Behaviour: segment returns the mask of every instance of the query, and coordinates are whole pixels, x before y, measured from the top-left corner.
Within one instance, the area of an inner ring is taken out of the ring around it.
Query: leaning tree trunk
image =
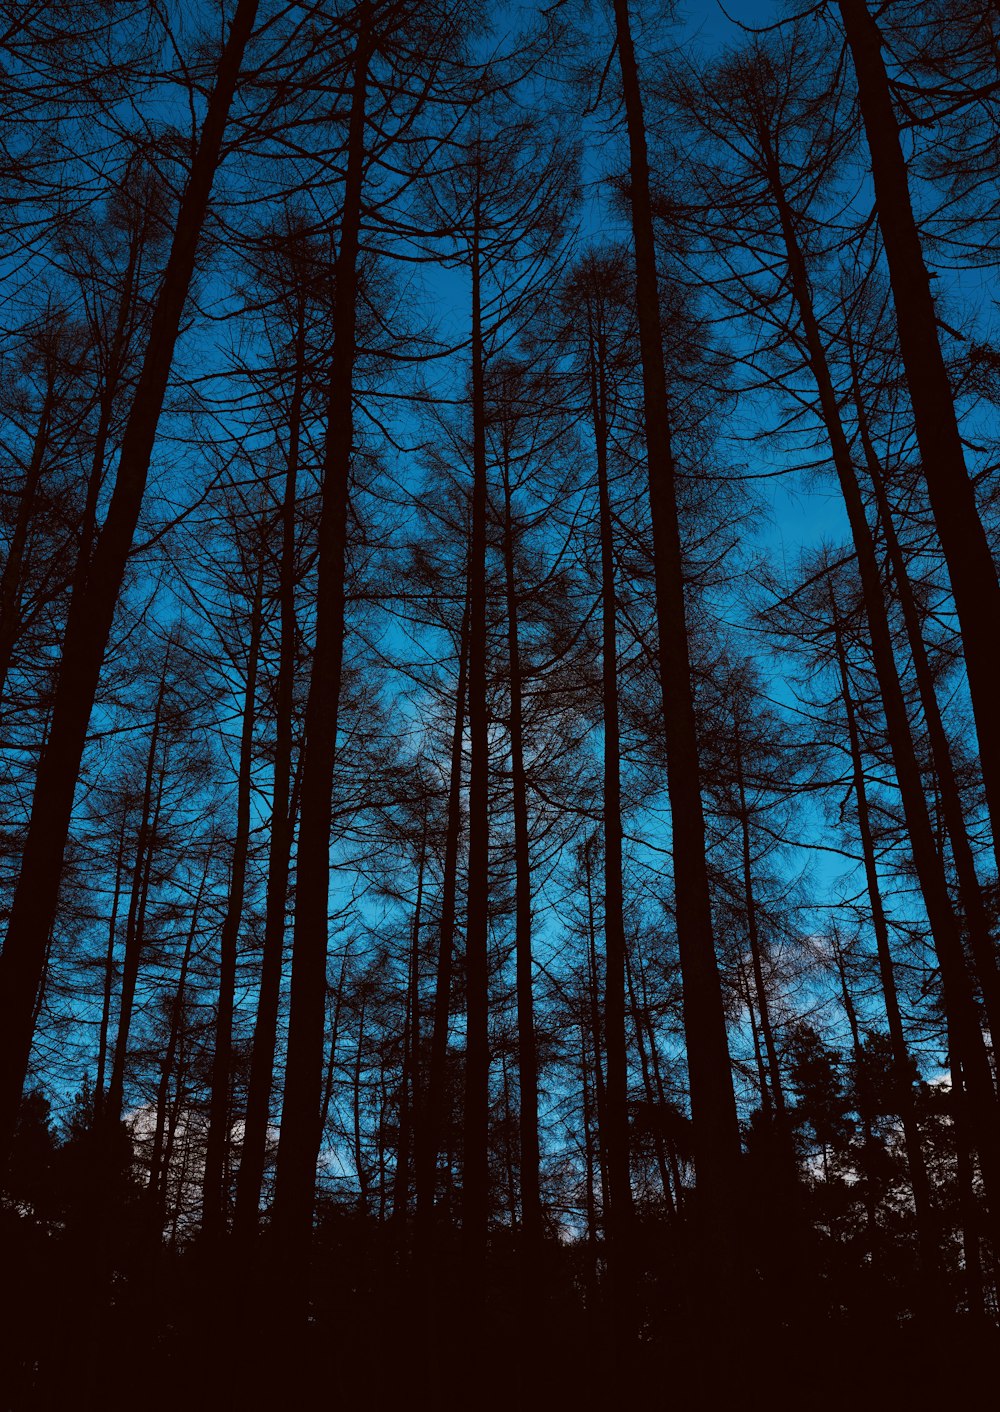
[[[965,915],[969,941],[995,1047],[1000,1041],[1000,979],[988,916],[968,831],[950,744],[941,713],[924,639],[919,611],[882,476],[882,469],[872,441],[856,371],[852,366],[853,393],[859,434],[902,615],[941,799],[943,818],[952,847],[960,905]]]
[[[892,637],[872,534],[867,519],[811,294],[808,273],[777,162],[766,132],[760,134],[771,191],[781,225],[792,291],[805,336],[809,366],[817,386],[821,412],[854,541],[875,670],[886,721],[887,736],[913,856],[941,970],[944,997],[967,1074],[986,1191],[994,1221],[1000,1222],[1000,1124],[992,1073],[976,1011],[975,998],[963,950],[960,926],[951,900],[943,860],[937,847],[919,769],[906,703],[896,665]]]
[[[196,252],[219,162],[227,119],[258,8],[258,0],[239,0],[220,61],[175,227],[173,241],[153,315],[147,347],[121,447],[114,492],[94,552],[85,586],[71,599],[48,739],[38,767],[30,821],[0,966],[0,1167],[6,1163],[31,1050],[33,1013],[44,964],[45,947],[58,907],[58,888],[87,731],[114,616],[141,507],[173,355],[195,263]]]
[[[902,358],[909,388],[914,425],[931,507],[948,570],[961,631],[995,849],[1000,849],[1000,675],[996,667],[996,636],[1000,615],[1000,581],[966,464],[953,393],[939,338],[939,326],[912,201],[891,90],[882,55],[881,33],[864,0],[837,0],[854,64],[861,110],[870,154],[877,210],[893,294]]]

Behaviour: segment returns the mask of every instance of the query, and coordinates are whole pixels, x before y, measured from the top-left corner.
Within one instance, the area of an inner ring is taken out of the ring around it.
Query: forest
[[[1000,1344],[1000,835],[1000,6],[996,0],[730,0],[0,0],[0,1247],[1,1408],[461,1408],[965,1406],[995,1383]]]

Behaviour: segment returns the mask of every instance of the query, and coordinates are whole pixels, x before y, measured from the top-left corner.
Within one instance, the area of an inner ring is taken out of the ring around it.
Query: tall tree
[[[375,42],[375,19],[371,0],[363,0],[356,13],[345,184],[334,282],[336,293],[318,539],[318,567],[315,639],[305,720],[288,1045],[276,1184],[274,1217],[296,1291],[303,1297],[312,1222],[316,1165],[319,1150],[325,1016],[330,827],[345,625],[345,586],[351,465],[353,446],[353,385],[356,344],[359,239],[366,163],[365,140],[369,69]]]
[[[1000,581],[966,462],[953,391],[941,346],[939,322],[911,192],[879,27],[865,0],[837,0],[843,29],[852,57],[868,147],[879,222],[893,293],[901,354],[910,391],[913,421],[932,510],[946,561],[961,629],[985,787],[995,839],[1000,835],[1000,739],[997,732],[998,690],[992,643],[1000,613]]]
[[[636,304],[641,355],[656,595],[659,668],[667,749],[676,917],[684,986],[684,1015],[703,1233],[712,1267],[709,1280],[720,1280],[733,1255],[731,1235],[740,1144],[720,982],[714,944],[684,586],[684,571],[660,317],[660,300],[644,112],[627,0],[615,0],[614,15],[629,144],[629,202],[635,251]]]

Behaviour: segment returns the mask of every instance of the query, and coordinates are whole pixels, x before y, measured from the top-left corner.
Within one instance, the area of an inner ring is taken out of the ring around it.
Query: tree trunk
[[[296,651],[295,566],[295,526],[306,355],[305,300],[299,303],[295,345],[295,369],[289,416],[289,442],[282,506],[282,533],[279,570],[279,654],[275,699],[275,736],[269,854],[260,983],[251,1057],[244,1136],[238,1173],[233,1234],[246,1239],[257,1231],[267,1145],[280,1000],[286,914],[295,814],[291,799]]]
[[[588,988],[590,1011],[590,1021],[594,1052],[595,1105],[597,1118],[598,1154],[601,1182],[601,1212],[605,1238],[608,1239],[610,1178],[609,1173],[607,1095],[600,986],[597,958],[596,926],[591,873],[589,846],[584,844],[584,853],[587,905],[588,939]]]
[[[330,1040],[328,1048],[321,1114],[320,1132],[324,1134],[328,1122],[335,1081],[341,1014],[344,1000],[347,971],[350,954],[350,942],[343,953],[337,987],[333,999],[333,1009]]]
[[[739,816],[741,831],[743,884],[751,958],[758,1011],[766,1055],[771,1096],[779,1124],[785,1126],[786,1108],[780,1067],[763,971],[763,961],[756,900],[754,892],[749,810],[746,795],[746,785],[740,723],[734,715],[734,732],[732,740],[739,801]]]
[[[359,1209],[362,1216],[367,1216],[369,1207],[368,1184],[368,1176],[363,1153],[361,1123],[361,1106],[360,1102],[363,1049],[365,1029],[365,999],[362,993],[358,1025],[358,1036],[353,1075],[352,1096],[353,1138],[353,1152],[359,1191]]]
[[[264,561],[261,543],[250,616],[248,652],[237,783],[236,822],[227,903],[220,934],[220,960],[209,1119],[202,1196],[202,1232],[207,1239],[216,1239],[224,1233],[228,1216],[228,1184],[225,1178],[227,1153],[230,1144],[233,1049],[232,1038],[237,971],[239,930],[243,911],[251,827],[253,740],[256,717],[257,678],[261,644]]]
[[[466,602],[460,633],[458,672],[455,699],[455,713],[451,744],[448,804],[432,1026],[430,1062],[421,1119],[415,1137],[415,1161],[417,1220],[423,1239],[430,1225],[435,1197],[437,1162],[444,1120],[447,1077],[447,1057],[454,936],[457,896],[457,879],[462,803],[462,769],[468,660],[469,608],[467,587]]]
[[[626,949],[625,960],[626,982],[647,1107],[649,1114],[664,1202],[673,1211],[673,1204],[668,1163],[661,1124],[662,1108],[652,1080],[650,1061],[647,1055],[644,1030],[645,1025],[636,991],[631,963]]]
[[[881,1259],[877,1204],[871,1175],[872,1161],[875,1150],[871,1094],[865,1070],[865,1057],[857,1012],[850,988],[845,960],[839,940],[834,933],[832,944],[836,969],[840,983],[843,1008],[849,1026],[856,1078],[856,1091],[863,1136],[864,1202],[872,1269],[877,1269]]]
[[[913,1198],[921,1263],[926,1278],[932,1277],[937,1265],[937,1247],[934,1235],[935,1225],[930,1186],[912,1091],[911,1063],[899,1005],[887,921],[882,901],[867,795],[860,739],[839,622],[835,619],[836,641],[842,698],[846,712],[858,822],[883,997],[893,1059],[893,1073]]]
[[[393,1193],[393,1218],[401,1227],[405,1226],[409,1205],[412,1134],[414,1115],[419,1107],[419,1059],[421,1032],[420,993],[420,949],[427,842],[425,818],[418,866],[417,889],[411,933],[406,1013],[403,1040],[403,1055],[399,1103],[399,1129]]]
[[[606,1144],[608,1185],[605,1210],[611,1260],[616,1246],[627,1253],[633,1225],[628,1098],[628,1062],[625,1017],[625,1001],[627,960],[624,919],[621,795],[620,730],[617,659],[617,610],[614,533],[608,470],[609,425],[606,378],[607,351],[605,330],[601,326],[590,331],[590,393],[597,475],[601,570],[602,639],[601,659],[602,709],[604,732],[603,767],[604,896],[605,961],[604,1038],[606,1061]]]
[[[139,825],[124,946],[122,985],[118,1026],[105,1114],[112,1128],[120,1119],[123,1105],[125,1072],[135,993],[141,963],[145,924],[146,906],[165,772],[161,764],[155,804],[153,798],[153,789],[171,651],[169,643],[164,654],[147,756]]]
[[[744,962],[740,961],[739,974],[743,989],[743,997],[747,1006],[761,1101],[761,1109],[766,1118],[771,1119],[773,1109],[767,1067],[760,1037],[758,1018],[755,1009],[755,1004]]]
[[[684,574],[669,418],[644,117],[627,0],[614,0],[617,42],[623,84],[630,157],[630,202],[636,266],[636,299],[642,367],[661,686],[666,740],[676,917],[683,986],[683,1002],[699,1204],[701,1208],[707,1299],[725,1282],[733,1265],[737,1168],[740,1143],[722,993],[714,945],[696,725],[684,595]]]
[[[147,1190],[152,1209],[153,1220],[157,1234],[161,1234],[164,1206],[166,1166],[164,1156],[169,1090],[180,1039],[180,1032],[186,995],[188,973],[204,895],[208,883],[211,861],[209,857],[193,906],[191,921],[185,940],[177,986],[171,1007],[170,1024],[167,1045],[163,1055],[157,1094],[154,1137],[152,1146]]]
[[[357,265],[365,165],[366,100],[372,41],[370,0],[361,4],[349,123],[347,165],[339,248],[334,271],[336,297],[318,545],[318,570],[315,647],[307,702],[303,759],[287,1059],[277,1166],[274,1223],[286,1263],[287,1293],[304,1314],[307,1301],[307,1276],[320,1131],[326,992],[327,927],[332,796],[345,628],[345,579],[353,431],[353,379],[356,348]]]
[[[116,944],[117,920],[121,899],[125,849],[125,835],[128,816],[127,811],[123,808],[115,867],[115,881],[112,904],[108,924],[108,937],[105,958],[101,1017],[99,1029],[98,1055],[94,1095],[95,1113],[100,1113],[104,1103],[114,981],[114,956]]]
[[[653,1080],[660,1113],[665,1116],[668,1111],[668,1103],[664,1083],[647,982],[647,976],[641,946],[634,948],[639,982],[639,1016],[645,1027],[649,1047],[648,1051]],[[683,1200],[683,1189],[674,1145],[666,1140],[661,1133],[661,1140],[665,1147],[672,1178],[675,1209],[680,1212]]]
[[[538,1066],[534,1014],[532,962],[532,905],[530,843],[526,772],[524,760],[523,687],[518,630],[518,611],[509,467],[505,460],[502,468],[504,492],[503,549],[507,606],[510,718],[511,785],[513,809],[515,868],[515,956],[518,1041],[520,1169],[521,1220],[524,1238],[529,1250],[540,1240],[542,1227],[538,1118]]]
[[[862,115],[870,154],[878,216],[892,287],[901,350],[923,470],[933,515],[948,568],[963,643],[986,795],[996,847],[1000,848],[1000,678],[996,668],[996,633],[1000,615],[1000,584],[990,545],[978,511],[973,483],[968,473],[952,390],[940,343],[937,316],[910,195],[908,176],[882,52],[881,33],[864,0],[838,0],[845,36],[853,58]]]
[[[1000,1042],[1000,981],[990,927],[967,827],[948,736],[943,722],[924,641],[920,615],[884,485],[882,470],[870,434],[852,352],[853,393],[860,437],[903,618],[940,793],[943,817],[952,849],[958,883],[959,901],[965,914],[971,949],[995,1046]]]
[[[980,1216],[974,1181],[974,1166],[967,1118],[966,1103],[961,1067],[952,1053],[950,1065],[952,1100],[952,1118],[956,1151],[956,1180],[958,1188],[959,1219],[962,1231],[965,1289],[968,1313],[974,1318],[982,1318],[986,1312],[980,1232]]]
[[[470,751],[468,871],[466,937],[466,1054],[462,1226],[468,1309],[473,1322],[483,1294],[489,1213],[489,1178],[488,1145],[490,1061],[488,1019],[489,957],[489,864],[487,674],[487,582],[486,578],[487,508],[486,424],[479,237],[480,210],[476,197],[471,252],[472,310],[471,360],[472,364],[473,472],[469,566],[469,633],[468,706]]]
[[[587,1042],[588,1026],[586,1019],[581,1019],[580,1030],[581,1049],[580,1058],[583,1113],[583,1132],[584,1142],[587,1258],[586,1299],[588,1322],[592,1321],[598,1287],[598,1230],[596,1197],[594,1124],[590,1091]]]

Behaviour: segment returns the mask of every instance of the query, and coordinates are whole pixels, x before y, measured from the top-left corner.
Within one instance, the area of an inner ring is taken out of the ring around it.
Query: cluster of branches
[[[672,1367],[678,1389],[699,1387],[720,1328],[729,1359],[711,1363],[719,1397],[741,1387],[740,1348],[782,1330],[808,1363],[829,1331],[972,1329],[985,1350],[1000,1296],[1000,974],[997,951],[1000,800],[997,365],[986,312],[997,237],[998,15],[988,0],[826,0],[703,53],[652,5],[562,3],[492,20],[474,0],[248,0],[191,6],[0,5],[0,253],[3,283],[0,641],[0,1148],[3,1238],[22,1291],[8,1378],[21,1407],[99,1396],[109,1320],[140,1378],[161,1358],[168,1400],[186,1378],[272,1401],[322,1370],[330,1337],[345,1351],[342,1389],[360,1393],[388,1341],[403,1375],[441,1397],[509,1348],[508,1393],[566,1386],[568,1347],[580,1391]]]

